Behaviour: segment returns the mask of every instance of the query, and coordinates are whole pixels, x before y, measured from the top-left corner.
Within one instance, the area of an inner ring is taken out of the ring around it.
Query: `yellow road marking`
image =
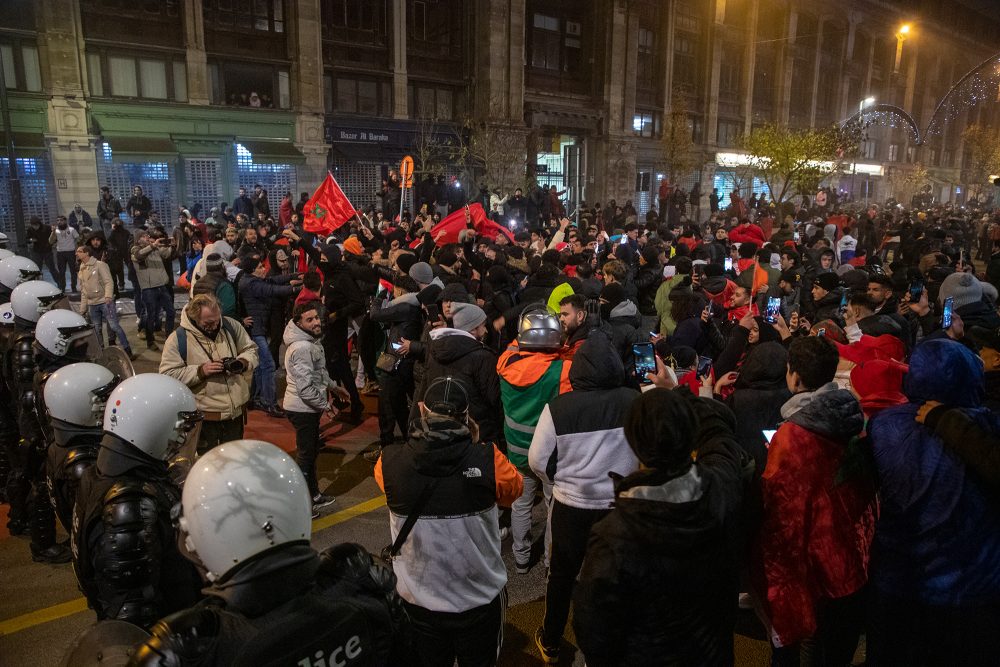
[[[26,629],[80,613],[88,609],[86,599],[81,597],[76,599],[37,610],[5,620],[0,622],[0,637],[13,634]],[[347,521],[361,515],[385,506],[386,500],[384,495],[358,504],[335,513],[317,519],[312,522],[312,532],[315,533]]]

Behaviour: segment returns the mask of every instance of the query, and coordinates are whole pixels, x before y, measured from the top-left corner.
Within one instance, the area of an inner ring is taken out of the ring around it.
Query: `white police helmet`
[[[44,405],[50,420],[55,441],[60,446],[68,446],[73,438],[83,433],[100,432],[108,396],[119,381],[118,377],[108,369],[98,364],[82,362],[62,367],[51,374],[44,386]]]
[[[94,331],[83,316],[70,310],[56,309],[44,313],[39,317],[35,330],[35,340],[43,348],[50,353],[58,357],[70,357],[81,362],[87,358],[87,339],[94,337]]]
[[[38,280],[41,276],[41,271],[38,265],[30,259],[16,255],[0,259],[0,284],[12,291],[17,285],[30,280]]]
[[[194,427],[203,415],[197,410],[194,396],[188,387],[181,382],[168,376],[145,372],[122,381],[113,391],[107,401],[103,422],[104,430],[131,444],[153,458],[166,461],[170,460],[183,445]]]
[[[40,280],[32,280],[16,285],[11,294],[11,304],[15,318],[36,324],[42,314],[52,309],[55,303],[64,297],[63,291],[50,283]]]
[[[16,256],[16,254],[0,244],[0,261]]]
[[[182,514],[179,523],[187,548],[206,568],[208,581],[216,581],[236,566],[259,553],[278,545],[293,542],[309,543],[311,530],[311,499],[306,481],[295,461],[276,446],[259,440],[235,440],[213,448],[196,462],[186,478],[182,496]]]
[[[7,249],[9,244],[9,237],[4,233],[0,232],[0,249]]]

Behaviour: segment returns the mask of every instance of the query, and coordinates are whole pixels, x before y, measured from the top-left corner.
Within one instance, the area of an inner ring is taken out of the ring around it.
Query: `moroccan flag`
[[[330,172],[305,205],[303,211],[303,230],[316,234],[327,235],[341,226],[355,215],[355,210]]]
[[[436,241],[437,246],[441,246],[451,243],[458,243],[459,233],[466,228],[466,219],[465,214],[466,206],[447,216],[431,229],[429,233],[433,239],[442,231],[446,232],[442,238]],[[467,206],[475,230],[477,235],[486,237],[494,240],[499,233],[503,233],[513,243],[513,238],[508,230],[487,218],[481,204],[474,203]],[[414,249],[421,243],[418,238],[409,246]]]

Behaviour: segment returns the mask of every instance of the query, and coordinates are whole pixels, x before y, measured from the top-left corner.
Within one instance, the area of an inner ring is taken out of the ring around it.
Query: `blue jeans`
[[[158,322],[161,309],[166,313],[166,331],[168,335],[174,329],[175,315],[173,299],[173,295],[168,286],[162,286],[154,288],[143,289],[141,296],[146,315],[144,325],[147,343],[154,341],[154,326]]]
[[[110,304],[102,303],[88,306],[89,315],[99,343],[102,348],[104,348],[103,327],[105,321],[109,328],[117,337],[120,344],[127,353],[131,354],[131,348],[125,333],[120,325],[118,321],[114,301]]]
[[[253,400],[260,406],[265,408],[276,407],[275,373],[276,369],[275,363],[270,353],[266,337],[262,335],[256,335],[251,338],[258,348],[259,360],[259,366],[254,370],[253,379]]]

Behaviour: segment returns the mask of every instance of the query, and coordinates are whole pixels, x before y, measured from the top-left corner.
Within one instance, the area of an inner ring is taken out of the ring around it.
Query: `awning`
[[[249,152],[254,163],[285,164],[302,164],[306,161],[304,154],[295,147],[290,141],[245,139],[236,138],[236,143],[240,144]]]
[[[12,132],[15,151],[15,156],[23,158],[34,158],[44,154],[46,152],[46,148],[43,135],[41,133],[19,132]],[[7,136],[5,132],[0,132],[0,157],[6,157]]]
[[[170,138],[164,137],[132,136],[106,136],[102,138],[110,145],[113,156],[124,155],[176,155],[177,149],[174,143]]]

